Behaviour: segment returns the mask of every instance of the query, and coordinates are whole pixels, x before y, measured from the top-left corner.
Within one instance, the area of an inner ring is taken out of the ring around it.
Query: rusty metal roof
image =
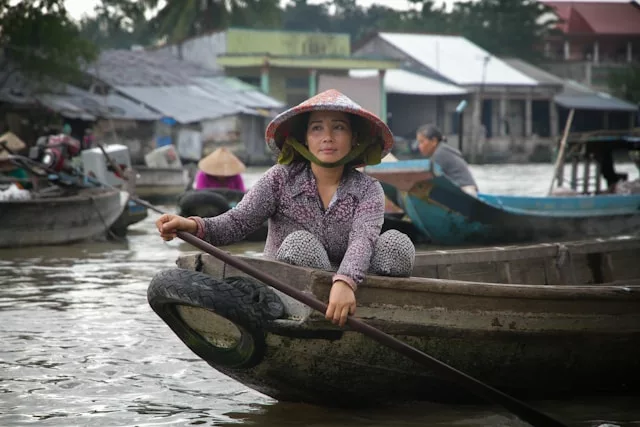
[[[558,16],[564,22],[558,23],[558,29],[568,34],[636,35],[640,35],[640,6],[635,1],[604,1],[596,2],[574,1],[570,2],[556,1],[543,1],[543,3],[554,8]]]

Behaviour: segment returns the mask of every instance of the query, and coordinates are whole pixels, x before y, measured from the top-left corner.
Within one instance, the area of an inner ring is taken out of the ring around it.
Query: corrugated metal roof
[[[539,84],[546,85],[551,85],[564,86],[564,81],[563,79],[518,58],[502,58],[502,60],[510,66],[533,79]]]
[[[0,90],[0,100],[13,104],[28,105],[40,104],[68,118],[78,118],[86,120],[94,120],[98,117],[117,119],[140,120],[155,120],[161,117],[159,113],[150,110],[142,105],[114,93],[104,96],[92,93],[80,88],[47,78],[42,82],[33,81],[19,72],[13,73],[5,80],[7,74],[0,70],[0,81],[4,81],[5,87]],[[46,89],[46,93],[41,92]]]
[[[127,96],[137,99],[151,108],[160,112],[164,115],[171,117],[180,123],[192,123],[208,119],[212,119],[240,113],[259,115],[257,111],[238,104],[231,103],[210,93],[196,85],[185,85],[183,86],[151,86],[147,87],[135,86],[117,86],[116,89]]]
[[[80,119],[90,121],[96,120],[96,117],[76,105],[63,95],[47,94],[43,94],[41,95],[35,95],[34,98],[41,104],[65,117],[75,119]]]
[[[542,1],[547,5],[553,7],[561,21],[558,25],[558,29],[569,34],[581,34],[588,33],[614,35],[640,35],[640,7],[633,1],[609,1],[594,2],[574,1],[570,3],[554,1]]]
[[[285,107],[285,104],[261,92],[253,86],[245,83],[238,79],[227,77],[198,77],[192,79],[198,86],[217,97],[251,108],[278,109]]]
[[[67,88],[68,99],[77,106],[98,117],[110,118],[121,120],[132,120],[151,121],[156,120],[163,116],[159,113],[144,106],[115,93],[110,93],[104,96],[88,92],[71,86]]]
[[[400,94],[430,95],[434,96],[439,95],[459,95],[469,93],[463,88],[437,80],[407,70],[395,69],[385,71],[384,83],[386,92]],[[350,70],[350,76],[355,77],[371,77],[378,75],[378,70]]]
[[[568,94],[559,94],[554,97],[554,101],[559,105],[566,108],[572,108],[578,110],[592,110],[615,111],[620,111],[633,112],[638,111],[638,106],[603,93],[594,93],[590,94],[576,94],[572,95]]]
[[[630,103],[614,97],[609,94],[595,91],[588,87],[572,80],[565,80],[521,60],[513,58],[505,59],[506,62],[530,76],[542,84],[562,85],[562,92],[558,94],[554,97],[554,101],[559,105],[566,108],[572,108],[581,110],[622,111],[636,111],[637,107]]]
[[[193,77],[209,77],[219,75],[221,71],[205,68],[189,62],[181,60],[169,54],[155,51],[107,50],[102,52],[96,62],[87,69],[89,73],[99,79],[113,86],[155,86],[188,85]]]
[[[532,86],[536,85],[535,80],[518,71],[501,60],[463,37],[457,36],[396,33],[378,33],[381,38],[412,57],[419,62],[454,82],[461,85],[478,85],[483,83],[483,71],[485,58],[490,58],[487,64],[484,83],[490,85],[511,85]]]
[[[103,52],[91,73],[123,94],[166,116],[171,117],[181,123],[189,123],[241,113],[256,115],[262,115],[256,109],[275,110],[283,108],[284,104],[235,78],[220,76],[220,71],[208,69],[176,58],[164,52],[112,50]]]

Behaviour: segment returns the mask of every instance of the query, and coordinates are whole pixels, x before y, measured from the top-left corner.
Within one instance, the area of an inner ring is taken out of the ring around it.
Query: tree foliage
[[[152,5],[147,2],[134,0],[101,0],[103,1],[94,7],[94,16],[85,16],[80,20],[81,36],[103,49],[120,48],[129,48],[135,44],[145,45],[150,44],[153,39],[145,14]]]
[[[0,0],[0,47],[3,53],[3,67],[6,72],[0,86],[8,79],[13,72],[18,71],[32,78],[40,79],[45,76],[66,80],[77,77],[79,71],[83,65],[95,59],[98,51],[93,44],[80,36],[79,27],[69,17],[62,0],[25,0],[14,2],[7,0]]]
[[[169,42],[177,42],[201,34],[217,30],[223,30],[231,26],[246,26],[254,28],[279,28],[281,13],[277,0],[167,0],[164,6],[160,7],[157,13],[148,23],[150,32],[156,40],[165,40]],[[145,0],[146,7],[158,8],[161,3],[157,0]]]
[[[557,21],[553,16],[551,8],[536,0],[481,0],[477,2],[468,1],[456,3],[448,18],[449,31],[462,35],[495,55],[515,57],[534,61],[541,58],[541,42],[544,36],[552,32]]]
[[[85,63],[95,59],[98,48],[128,48],[133,44],[150,45],[163,42],[174,43],[194,36],[235,26],[247,28],[349,33],[353,42],[374,31],[388,31],[461,34],[496,55],[514,56],[529,60],[538,58],[541,38],[551,30],[554,20],[540,21],[551,10],[536,0],[486,0],[458,2],[450,12],[437,0],[409,0],[414,6],[409,10],[401,11],[378,5],[365,8],[357,4],[356,0],[327,0],[321,3],[311,3],[307,0],[291,0],[281,9],[279,0],[103,0],[95,8],[93,16],[83,18],[79,25],[70,19],[64,5],[64,0],[24,0],[18,1],[0,0],[0,45],[10,62],[28,74],[44,74],[59,76],[77,70]]]

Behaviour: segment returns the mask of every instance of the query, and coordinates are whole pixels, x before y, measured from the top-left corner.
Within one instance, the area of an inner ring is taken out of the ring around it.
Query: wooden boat
[[[115,189],[101,188],[60,188],[50,187],[45,191],[37,193],[29,200],[9,200],[0,202],[0,247],[11,247],[62,244],[83,240],[99,235],[104,236],[106,232],[121,214],[126,203],[123,193]]]
[[[639,390],[640,383],[631,379],[640,374],[640,267],[640,237],[621,237],[573,242],[424,252],[418,255],[412,278],[368,277],[358,291],[358,318],[459,370],[505,392],[521,398],[556,397],[608,392],[621,393]],[[356,332],[338,328],[324,319],[323,315],[252,279],[208,255],[195,253],[179,257],[176,268],[161,279],[155,278],[148,288],[149,304],[191,350],[217,370],[277,400],[333,405],[372,405],[413,400],[457,401],[474,399],[467,393],[430,370]],[[258,257],[241,257],[244,261],[286,283],[326,301],[329,293],[332,273],[285,264]],[[176,280],[180,275],[192,277],[182,286]]]
[[[132,200],[128,200],[127,204],[120,215],[110,228],[110,232],[119,237],[124,237],[127,235],[128,227],[145,219],[148,215],[148,209],[145,207],[140,205]]]
[[[425,159],[382,164],[366,169],[367,173],[399,190],[400,196],[398,203],[411,219],[413,225],[425,235],[431,242],[444,245],[483,244],[533,242],[573,239],[629,233],[636,231],[640,226],[640,194],[630,195],[603,194],[596,196],[586,195],[545,197],[480,194],[476,197],[467,194],[445,176],[439,167]]]
[[[138,197],[151,203],[170,204],[175,204],[178,198],[185,190],[189,181],[189,174],[188,170],[181,168],[155,168],[137,165],[133,167],[137,173],[136,182],[136,193]]]
[[[640,227],[640,194],[612,194],[603,192],[601,183],[603,175],[611,185],[622,176],[614,172],[612,152],[616,149],[640,149],[640,135],[588,133],[571,135],[568,140],[567,154],[563,156],[556,178],[559,183],[569,183],[568,191],[572,193],[559,196],[530,196],[479,194],[476,198],[461,190],[445,176],[439,166],[426,159],[401,161],[366,167],[364,172],[382,181],[387,196],[403,208],[415,227],[431,242],[442,245],[495,244],[565,240],[633,233]],[[571,164],[570,180],[564,180],[564,164]],[[591,166],[595,161],[598,167],[595,175],[590,176]],[[577,172],[583,168],[582,176]]]

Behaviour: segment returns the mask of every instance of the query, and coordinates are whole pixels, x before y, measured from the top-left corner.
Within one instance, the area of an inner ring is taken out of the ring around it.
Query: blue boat
[[[416,228],[433,243],[447,245],[509,243],[573,239],[580,239],[591,236],[633,233],[640,231],[640,195],[615,195],[547,197],[478,194],[477,198],[464,192],[444,175],[439,166],[425,159],[384,163],[366,168],[365,172],[381,181],[388,197],[394,198],[403,209]]]
[[[625,179],[613,169],[611,150],[622,147],[631,150],[637,150],[640,138],[597,134],[575,135],[570,138],[567,147],[579,147],[567,150],[570,154],[562,158],[555,177],[559,183],[567,182],[574,195],[551,196],[527,196],[480,194],[475,197],[464,192],[444,175],[439,166],[426,159],[410,160],[384,163],[364,168],[366,173],[378,179],[383,185],[387,197],[402,207],[413,224],[425,238],[436,244],[451,245],[540,242],[555,240],[565,240],[638,233],[640,229],[640,194],[611,194],[601,191],[601,178],[612,179]],[[597,161],[598,171],[595,176],[578,178],[577,170],[582,164],[587,172],[590,161]],[[571,179],[564,181],[564,162],[571,166]],[[601,150],[604,142],[608,150]]]

